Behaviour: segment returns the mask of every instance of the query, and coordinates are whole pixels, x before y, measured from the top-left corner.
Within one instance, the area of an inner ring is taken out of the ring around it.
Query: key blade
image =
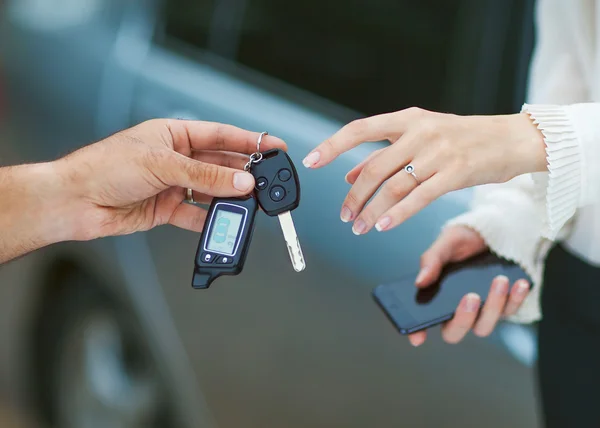
[[[288,211],[278,215],[281,227],[292,264],[296,272],[300,272],[304,270],[306,266],[302,251],[290,211]]]

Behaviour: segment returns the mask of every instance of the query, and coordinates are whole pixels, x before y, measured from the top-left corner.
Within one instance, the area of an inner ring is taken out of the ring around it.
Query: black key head
[[[298,207],[300,200],[300,185],[296,169],[288,154],[278,148],[263,152],[263,160],[257,163],[252,165],[251,172],[255,178],[256,182],[256,194],[258,202],[262,210],[269,216],[276,216],[284,212],[293,210]]]

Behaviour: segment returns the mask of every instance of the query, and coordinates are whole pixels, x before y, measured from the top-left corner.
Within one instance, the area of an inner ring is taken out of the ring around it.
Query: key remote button
[[[268,180],[264,177],[258,177],[260,178],[256,179],[256,188],[259,190],[263,190],[267,188],[268,184]]]
[[[286,193],[284,188],[280,186],[274,186],[270,191],[270,195],[271,199],[275,202],[278,202],[284,199]]]
[[[203,254],[202,252],[201,259],[203,263],[205,263],[209,264],[213,263],[214,259],[215,259],[215,255],[211,253],[205,252]]]
[[[278,176],[281,181],[286,182],[290,179],[292,175],[290,170],[286,169],[283,169],[279,171]]]
[[[223,256],[219,258],[218,258],[216,263],[219,264],[231,264],[233,261],[233,257],[229,256]]]

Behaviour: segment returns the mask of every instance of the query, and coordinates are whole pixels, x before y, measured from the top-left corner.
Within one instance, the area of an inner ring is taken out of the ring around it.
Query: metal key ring
[[[262,141],[263,137],[269,134],[267,133],[269,132],[262,132],[259,136],[257,142],[257,149],[256,153],[261,153],[260,148]]]
[[[244,171],[249,171],[252,165],[253,164],[261,162],[263,158],[263,156],[260,150],[260,146],[262,142],[263,137],[269,133],[267,132],[262,132],[259,136],[257,142],[257,150],[256,152],[251,154],[248,162],[244,167]]]

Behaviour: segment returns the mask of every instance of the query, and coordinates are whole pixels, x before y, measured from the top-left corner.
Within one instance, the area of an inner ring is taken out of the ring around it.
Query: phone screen
[[[394,283],[381,285],[374,290],[374,297],[387,314],[390,319],[403,334],[410,333],[446,321],[452,317],[461,299],[470,292],[477,293],[484,301],[489,291],[492,280],[499,275],[506,275],[512,283],[519,279],[529,279],[527,275],[516,265],[499,258],[488,252],[475,258],[456,264],[450,265],[442,274],[439,280],[429,287],[422,289],[417,289],[414,282],[416,275]]]

